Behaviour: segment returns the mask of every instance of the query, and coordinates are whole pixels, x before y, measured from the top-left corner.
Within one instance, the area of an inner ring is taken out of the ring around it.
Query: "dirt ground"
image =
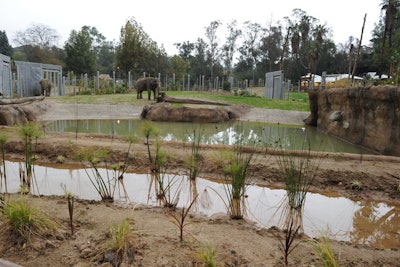
[[[215,249],[217,266],[284,266],[281,242],[284,242],[284,232],[274,227],[267,229],[259,229],[251,222],[244,220],[232,220],[226,215],[221,214],[208,218],[193,214],[188,219],[183,241],[179,241],[179,231],[167,209],[160,207],[114,205],[109,203],[80,200],[75,201],[74,218],[75,234],[71,235],[68,226],[68,215],[67,200],[62,197],[44,197],[24,196],[31,205],[42,211],[57,222],[58,229],[43,236],[33,238],[31,244],[15,245],[9,237],[6,225],[2,222],[0,239],[0,258],[26,266],[112,266],[104,260],[104,255],[111,238],[110,229],[116,223],[128,218],[130,226],[130,240],[132,244],[132,255],[126,257],[121,266],[206,266],[198,255],[204,248],[205,244],[209,244]],[[312,191],[335,193],[353,200],[385,201],[399,206],[400,158],[387,156],[323,153],[323,160],[312,186]],[[56,163],[58,155],[64,156],[64,165],[77,164],[73,156],[77,151],[86,147],[103,147],[112,148],[112,161],[117,162],[123,161],[127,145],[126,139],[94,134],[80,134],[78,139],[71,133],[47,133],[38,140],[37,151],[39,163],[51,164]],[[122,106],[61,104],[47,98],[42,105],[43,114],[37,121],[64,119],[91,118],[134,118],[139,116],[142,107]],[[332,249],[338,257],[341,266],[400,266],[399,247],[387,248],[376,248],[331,240]],[[283,188],[278,175],[278,167],[273,155],[275,151],[263,152],[256,157],[250,168],[256,183],[276,188]],[[315,248],[315,242],[320,241],[301,234],[293,241],[296,246],[289,257],[289,266],[323,266]],[[303,112],[286,112],[271,110],[252,109],[242,116],[243,120],[300,124],[308,114]],[[212,179],[223,179],[222,164],[218,157],[223,149],[230,149],[223,146],[207,146],[202,149],[203,156],[201,172],[199,176]],[[188,153],[190,144],[185,144],[178,142],[164,142],[162,148],[168,155],[168,169],[172,172],[181,173],[183,169],[183,154]],[[133,172],[148,172],[146,145],[140,141],[133,145],[129,170]],[[14,160],[23,159],[23,147],[18,138],[12,135],[6,145],[8,158]],[[362,185],[362,190],[352,189],[355,181]],[[10,127],[3,127],[2,131],[11,132]],[[399,238],[399,232],[393,232],[394,238]],[[9,198],[18,199],[19,195],[13,194]]]

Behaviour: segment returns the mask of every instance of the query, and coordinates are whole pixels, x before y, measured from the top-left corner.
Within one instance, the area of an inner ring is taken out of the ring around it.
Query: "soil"
[[[209,243],[216,251],[215,258],[218,266],[284,266],[281,242],[284,242],[285,232],[275,227],[268,229],[259,229],[254,223],[244,220],[234,220],[223,214],[208,217],[192,214],[187,218],[187,224],[184,229],[183,242],[179,238],[179,231],[168,208],[137,205],[124,206],[111,203],[82,200],[75,200],[74,219],[75,234],[70,234],[67,200],[63,197],[37,197],[30,195],[24,195],[28,202],[57,223],[58,229],[39,236],[33,236],[30,242],[22,244],[14,244],[3,221],[0,239],[0,258],[25,266],[113,266],[104,259],[109,244],[111,237],[110,230],[114,224],[127,219],[130,226],[129,240],[131,247],[121,266],[207,266],[197,254]],[[400,206],[399,182],[400,178],[400,158],[380,155],[358,155],[342,153],[321,153],[323,159],[311,189],[316,192],[334,193],[355,200],[385,201]],[[106,147],[113,150],[111,161],[116,162],[123,162],[128,142],[122,137],[113,137],[96,134],[79,134],[77,139],[74,133],[47,133],[37,141],[38,164],[56,164],[58,155],[64,157],[63,165],[70,166],[76,164],[74,157],[78,151],[90,147]],[[37,121],[67,119],[138,118],[143,107],[126,105],[83,105],[59,103],[49,97],[41,105],[44,112]],[[400,266],[398,247],[388,248],[373,248],[368,246],[330,240],[333,250],[338,257],[341,266]],[[252,174],[258,184],[276,188],[284,188],[279,178],[278,167],[274,156],[278,151],[260,151],[250,168]],[[296,237],[293,246],[297,245],[289,256],[288,266],[323,266],[315,247],[315,242],[320,241],[301,234]],[[302,124],[309,113],[258,109],[251,109],[240,118],[244,120],[291,124]],[[230,149],[223,146],[204,146],[202,150],[202,167],[199,176],[212,179],[223,179],[222,167],[223,163],[218,157],[223,149]],[[173,173],[181,173],[184,169],[183,154],[188,153],[190,144],[178,142],[164,142],[161,149],[168,154],[168,169]],[[129,170],[133,172],[148,172],[147,146],[140,140],[133,145]],[[16,136],[12,135],[6,145],[6,156],[11,160],[23,160],[23,145]],[[363,187],[357,191],[353,185],[355,180]],[[9,199],[20,199],[19,194],[10,194]],[[3,127],[4,131],[12,132],[11,127]],[[399,232],[393,232],[394,238],[399,237]],[[147,100],[143,100],[143,105],[147,104]]]

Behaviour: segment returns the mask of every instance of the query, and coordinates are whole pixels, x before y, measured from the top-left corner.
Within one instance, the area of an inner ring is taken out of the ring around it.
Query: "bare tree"
[[[31,26],[24,31],[17,31],[14,41],[17,44],[24,46],[31,45],[29,46],[38,47],[47,50],[54,46],[57,46],[59,38],[60,38],[56,30],[53,29],[46,25],[42,24],[31,24]]]

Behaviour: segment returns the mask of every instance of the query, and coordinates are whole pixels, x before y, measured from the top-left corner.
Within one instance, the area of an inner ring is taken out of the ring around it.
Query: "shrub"
[[[10,238],[17,244],[23,244],[31,241],[31,237],[35,235],[37,236],[41,236],[48,233],[49,231],[53,231],[57,228],[55,222],[46,217],[46,215],[42,213],[37,209],[33,207],[29,204],[27,200],[19,199],[21,200],[5,202],[4,207],[4,211],[2,215],[3,219],[6,223],[9,228]]]

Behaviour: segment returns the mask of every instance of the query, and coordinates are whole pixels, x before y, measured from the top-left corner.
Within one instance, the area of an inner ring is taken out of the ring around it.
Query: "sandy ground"
[[[0,246],[0,257],[25,266],[112,266],[103,259],[111,238],[110,229],[114,223],[127,219],[130,226],[130,233],[128,238],[133,256],[125,256],[122,266],[206,266],[203,259],[198,256],[206,244],[214,248],[217,266],[284,266],[282,249],[285,233],[275,227],[268,229],[259,229],[251,222],[244,220],[232,220],[225,213],[208,218],[192,214],[187,219],[183,241],[179,241],[179,232],[169,209],[158,207],[116,205],[108,203],[79,200],[75,203],[74,216],[75,233],[71,236],[68,225],[68,212],[66,199],[62,197],[35,197],[27,195],[24,199],[56,221],[59,226],[57,230],[40,237],[34,237],[29,244],[15,245],[9,237],[6,224],[2,221],[2,232]],[[400,172],[399,167],[400,159],[395,157],[368,155],[336,154],[324,153],[320,169],[312,185],[313,191],[344,196],[356,200],[385,201],[397,207],[386,220],[389,224],[381,227],[390,227],[399,223],[400,194],[398,190]],[[111,148],[113,152],[112,160],[117,162],[124,158],[127,144],[123,138],[116,138],[111,141],[109,136],[90,134],[80,134],[77,140],[73,134],[47,133],[44,138],[39,139],[37,149],[41,164],[54,164],[60,154],[65,158],[64,164],[77,164],[73,156],[77,151],[91,147],[104,147]],[[112,106],[104,105],[75,105],[61,104],[51,100],[45,100],[45,113],[38,120],[109,118],[138,118],[142,108],[125,105]],[[377,248],[331,240],[331,245],[339,260],[341,266],[400,266],[399,243],[395,241],[391,247]],[[260,152],[250,169],[258,184],[278,188],[282,188],[273,151],[266,153]],[[322,266],[315,245],[320,239],[312,239],[301,233],[294,241],[295,247],[289,257],[289,266]],[[304,112],[286,112],[271,110],[252,109],[240,119],[247,120],[291,124],[301,124],[308,114]],[[203,156],[200,176],[215,179],[222,179],[223,171],[218,156],[225,147],[219,146],[209,146],[202,149]],[[170,172],[182,172],[183,167],[182,154],[187,152],[187,145],[176,142],[165,142],[161,148],[169,154],[168,163]],[[139,172],[148,172],[145,144],[139,142],[134,144],[130,171]],[[23,159],[23,147],[16,137],[12,137],[7,146],[7,154],[13,159]],[[400,240],[399,229],[395,226],[392,233],[394,240]],[[362,190],[355,190],[353,186],[355,180],[362,184]],[[21,198],[17,195],[10,195],[11,199]]]

